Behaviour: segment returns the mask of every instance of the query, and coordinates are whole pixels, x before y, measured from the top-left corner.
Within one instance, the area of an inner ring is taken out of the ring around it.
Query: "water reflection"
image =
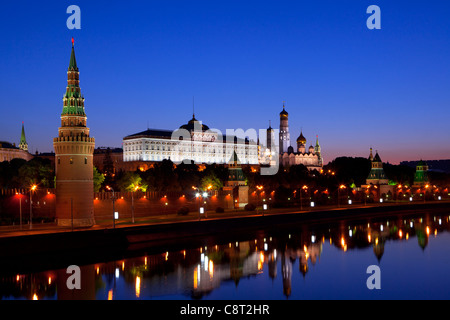
[[[387,243],[413,242],[424,251],[428,245],[429,237],[436,237],[450,229],[449,216],[422,215],[403,218],[370,220],[357,223],[348,221],[325,225],[304,225],[293,226],[274,232],[261,232],[251,239],[212,244],[205,240],[207,245],[175,251],[163,251],[158,254],[145,255],[89,265],[81,266],[81,290],[69,290],[66,285],[68,275],[65,269],[52,270],[30,274],[2,275],[0,279],[0,298],[5,299],[127,299],[178,298],[197,299],[205,297],[221,287],[231,284],[237,289],[241,280],[246,278],[257,290],[259,279],[270,278],[272,282],[281,280],[282,291],[270,296],[279,298],[290,297],[292,290],[292,279],[298,271],[302,278],[307,278],[310,269],[321,262],[324,246],[335,248],[344,254],[361,249],[371,248],[378,262],[382,259]],[[233,297],[223,296],[224,300]]]

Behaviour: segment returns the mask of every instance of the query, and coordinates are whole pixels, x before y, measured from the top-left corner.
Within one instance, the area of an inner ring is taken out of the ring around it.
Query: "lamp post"
[[[303,189],[306,193],[308,189],[308,188],[307,184],[306,186],[305,184],[300,191],[300,204],[301,210],[303,210],[302,195]]]
[[[20,196],[23,194],[19,193],[15,193],[18,195],[19,199],[19,218],[20,230],[22,230],[22,208],[21,201],[22,197]]]
[[[340,207],[340,190],[342,189],[346,189],[346,186],[342,184],[342,186],[341,184],[338,188],[338,200],[337,198],[338,203],[338,207]]]
[[[30,227],[28,228],[32,229],[32,192],[36,190],[37,186],[36,185],[32,185],[30,189]]]
[[[430,187],[427,183],[427,185],[425,185],[424,190],[424,202],[426,202],[426,197],[427,189]]]
[[[113,228],[115,228],[115,193],[113,188],[109,186],[106,186],[107,189],[112,191],[113,193],[112,199],[113,209]]]
[[[135,186],[132,192],[132,203],[131,207],[132,211],[132,223],[135,223],[134,214],[134,193],[141,187],[139,186]]]
[[[207,217],[207,212],[205,207],[206,207],[206,199],[207,199],[209,195],[208,191],[202,191],[201,189],[194,186],[192,186],[192,189],[197,191],[195,195],[195,198],[200,200],[197,201],[201,201],[198,206],[199,214],[199,221],[200,219],[200,210],[203,209],[206,219]],[[212,185],[209,185],[207,189],[207,190],[211,190],[212,189]],[[202,201],[205,206],[204,207],[201,207],[201,203]]]

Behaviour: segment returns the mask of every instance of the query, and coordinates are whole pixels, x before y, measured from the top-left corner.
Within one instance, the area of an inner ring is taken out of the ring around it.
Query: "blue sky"
[[[213,129],[266,129],[270,119],[273,127],[278,129],[283,100],[289,113],[291,140],[294,144],[301,128],[310,145],[318,134],[326,162],[340,156],[368,156],[370,146],[378,150],[383,161],[397,163],[402,160],[429,159],[450,159],[449,131],[450,101],[450,3],[446,1],[371,1],[353,0],[331,1],[215,1],[160,1],[28,1],[3,3],[0,9],[0,29],[2,33],[0,56],[0,139],[18,143],[23,120],[31,152],[52,152],[52,139],[57,136],[71,45],[71,37],[75,38],[76,55],[91,135],[96,138],[96,146],[120,146],[124,136],[151,128],[174,129],[187,122],[192,116],[192,99],[195,95],[195,116]],[[73,3],[81,8],[81,30],[68,30],[66,8]],[[381,30],[368,30],[366,8],[373,3],[381,8]]]

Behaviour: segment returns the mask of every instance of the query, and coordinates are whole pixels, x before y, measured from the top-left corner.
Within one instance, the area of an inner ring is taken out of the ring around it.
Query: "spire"
[[[22,129],[20,141],[19,145],[19,149],[23,150],[28,151],[28,145],[26,141],[25,133],[24,128],[24,123],[22,120]]]
[[[70,60],[69,67],[69,71],[78,71],[77,65],[76,62],[74,47],[74,40],[72,37],[72,48]]]
[[[370,147],[370,151],[369,160],[372,161],[373,161],[373,152],[372,154],[373,149],[371,148]]]
[[[320,159],[321,157],[321,149],[318,138],[318,135],[316,135],[316,144],[314,148],[315,155],[316,153],[319,157]]]
[[[70,60],[69,66],[67,74],[68,75],[66,92],[63,98],[64,105],[62,115],[85,115],[84,104],[84,98],[81,94],[81,91],[79,85],[79,70],[77,66],[75,55],[74,46],[74,41],[72,37],[72,44]]]
[[[286,118],[288,117],[288,113],[285,109],[285,101],[283,101],[283,109],[280,113],[280,117],[282,118]]]
[[[195,119],[195,108],[194,99],[194,95],[193,97],[193,119]]]

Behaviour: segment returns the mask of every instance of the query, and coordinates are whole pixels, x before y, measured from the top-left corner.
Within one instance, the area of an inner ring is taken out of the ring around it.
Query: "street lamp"
[[[32,229],[32,191],[35,191],[37,187],[37,185],[32,185],[30,189],[30,227],[28,228]]]
[[[134,217],[134,193],[141,187],[139,186],[135,186],[132,192],[132,206],[131,204],[132,212],[132,223],[134,223],[135,222]]]
[[[115,228],[115,221],[116,217],[115,210],[115,193],[113,188],[109,186],[106,186],[107,189],[113,192],[112,200],[113,208],[113,228]]]
[[[306,193],[308,189],[308,186],[306,185],[305,184],[302,188],[302,190],[300,190],[300,202],[301,210],[303,210],[302,199],[302,191],[303,189]]]
[[[20,193],[16,193],[17,196],[18,194],[19,200],[19,211],[20,223],[19,221],[20,225],[20,229],[22,229],[22,207],[21,202],[22,196],[21,198],[22,194]]]
[[[338,200],[337,198],[338,203],[338,207],[340,207],[340,200],[339,202],[340,198],[340,190],[342,189],[346,189],[346,186],[342,184],[342,185],[339,186],[338,191]]]

